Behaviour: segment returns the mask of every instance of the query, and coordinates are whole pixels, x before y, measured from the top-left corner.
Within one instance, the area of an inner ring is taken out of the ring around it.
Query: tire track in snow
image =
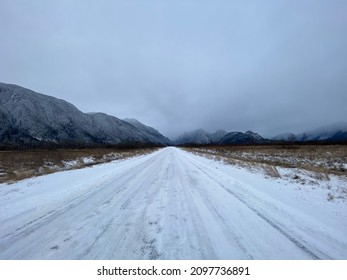
[[[188,178],[190,183],[191,188],[197,192],[210,213],[214,216],[215,220],[218,224],[226,236],[227,236],[231,243],[235,243],[242,252],[244,256],[248,259],[253,259],[253,256],[249,253],[244,245],[239,241],[243,239],[228,228],[227,224],[224,218],[217,209],[218,205],[214,205],[210,200],[208,196],[200,186],[196,180],[196,175],[194,178],[192,175],[192,169],[187,167],[185,161],[180,160],[177,165],[185,168],[182,168],[185,175],[184,177]],[[200,225],[203,224],[203,218],[201,218]],[[194,201],[193,197],[191,197],[191,201]],[[186,180],[185,184],[188,185],[187,182]],[[194,208],[198,209],[197,207]]]
[[[194,194],[191,192],[194,190],[194,186],[190,184],[185,180],[187,176],[181,176],[187,173],[187,170],[181,165],[179,160],[177,160],[177,156],[173,156],[173,161],[172,168],[177,169],[177,174],[173,174],[172,178],[178,178],[178,182],[176,182],[175,188],[177,189],[179,187],[178,191],[181,193],[181,199],[188,202],[179,208],[173,209],[172,211],[178,212],[180,216],[179,219],[182,219],[182,212],[188,216],[190,223],[182,225],[186,227],[192,226],[188,229],[189,233],[188,234],[194,235],[194,239],[192,243],[197,243],[197,248],[193,245],[194,250],[198,250],[200,254],[199,258],[204,259],[216,259],[218,258],[212,245],[210,237],[206,234],[207,230],[204,223],[204,218],[201,214],[199,207],[194,202]],[[185,208],[183,212],[182,209],[184,205]]]
[[[132,178],[127,183],[129,186],[127,194],[120,199],[112,210],[118,216],[112,216],[109,220],[104,228],[96,237],[86,250],[78,256],[78,259],[103,258],[102,252],[94,249],[103,243],[109,243],[111,247],[127,247],[127,251],[133,250],[138,252],[137,258],[141,258],[157,259],[160,255],[157,250],[156,245],[156,239],[150,236],[146,227],[148,223],[146,217],[146,211],[152,204],[159,187],[155,182],[161,178],[153,171],[160,167],[161,163],[160,157],[139,166],[140,172],[132,169],[129,175]],[[144,191],[152,191],[145,203],[134,206],[138,202],[138,198],[143,198]],[[132,221],[132,227],[124,226],[117,229],[112,228],[113,225],[123,223],[126,221]],[[133,210],[142,207],[141,211]],[[149,176],[143,176],[143,174],[149,174]],[[116,254],[115,258],[121,257]],[[145,181],[140,179],[145,177]],[[147,188],[148,186],[157,188]],[[116,252],[121,250],[113,250]],[[115,238],[111,236],[120,237]]]
[[[259,217],[274,228],[289,240],[296,246],[312,258],[317,260],[321,259],[318,255],[313,252],[295,238],[287,233],[287,231],[280,226],[269,218],[267,217],[254,207],[247,203],[245,199],[231,190],[222,183],[218,182],[217,180],[217,176],[212,177],[207,171],[203,169],[203,167],[198,165],[190,160],[189,163],[191,164],[207,177],[214,181],[223,189],[230,195],[237,199],[241,202],[248,208],[251,210]],[[322,252],[318,252],[325,257],[323,258],[326,259],[331,259],[331,257],[326,255]]]
[[[76,232],[82,231],[88,224],[89,218],[93,216],[93,212],[97,212],[101,208],[108,204],[122,192],[132,188],[131,181],[142,175],[147,173],[147,169],[151,167],[152,157],[147,160],[132,167],[132,174],[127,170],[116,176],[109,178],[105,181],[91,189],[87,189],[84,193],[78,195],[68,201],[63,201],[57,209],[51,210],[46,214],[32,220],[19,227],[14,231],[1,238],[0,249],[3,242],[8,249],[13,244],[18,243],[22,243],[24,239],[31,239],[34,241],[26,246],[23,246],[23,250],[17,250],[16,254],[17,258],[23,258],[27,251],[33,250],[34,251],[39,249],[31,249],[31,247],[43,246],[43,244],[36,244],[35,240],[39,239],[40,237],[35,238],[35,236],[42,235],[47,239],[49,234],[52,238],[56,238],[56,234],[51,232],[45,232],[45,228],[55,228],[58,223],[61,231],[66,227],[65,232],[71,231],[72,228],[76,228],[79,223],[80,225]],[[101,225],[101,231],[107,231],[107,224],[112,221],[107,221],[106,225]],[[76,224],[66,224],[67,221],[71,221],[76,216]],[[68,238],[69,243],[72,243],[77,239],[72,236]],[[70,236],[71,234],[66,233],[64,236]],[[46,233],[39,234],[42,230]],[[104,214],[107,209],[103,209]],[[48,248],[53,246],[45,246]]]
[[[91,188],[86,190],[82,193],[65,202],[55,210],[49,210],[45,213],[18,227],[12,232],[0,237],[0,238],[13,237],[18,237],[23,234],[26,235],[33,231],[37,229],[44,224],[46,220],[49,222],[67,211],[71,210],[76,207],[93,197],[99,192],[106,186],[115,181],[122,181],[127,182],[134,176],[129,174],[127,170],[115,177],[109,178],[101,183],[96,187]],[[148,167],[148,162],[152,161],[150,159],[143,163],[139,164],[134,167],[134,171],[144,171],[143,165],[145,165],[145,168]],[[120,188],[112,190],[112,195],[106,196],[111,198],[115,195],[125,190],[125,188]]]

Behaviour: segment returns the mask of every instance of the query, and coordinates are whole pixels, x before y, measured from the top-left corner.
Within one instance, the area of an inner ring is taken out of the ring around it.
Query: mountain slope
[[[272,140],[293,141],[333,141],[347,141],[347,122],[340,122],[336,123],[311,130],[297,134],[290,133],[286,133],[278,135],[272,138]]]
[[[338,122],[340,123],[335,123],[330,125],[321,127],[316,129],[305,132],[297,135],[297,139],[300,141],[314,141],[325,140],[329,141],[335,139],[334,135],[338,134],[343,135],[343,133],[347,134],[347,122]],[[347,140],[347,138],[343,138],[343,140]],[[342,140],[340,136],[339,138],[341,140]]]
[[[260,136],[259,134],[248,131],[246,133],[238,132],[232,132],[228,133],[223,130],[218,130],[214,133],[209,133],[201,129],[198,130],[184,133],[175,140],[175,144],[179,145],[186,144],[193,144],[199,145],[203,144],[220,145],[226,145],[231,144],[229,145],[240,144],[256,144],[269,143],[270,141]]]
[[[92,122],[90,118],[81,112],[71,104],[63,100],[37,93],[18,86],[4,84],[0,83],[0,102],[3,113],[6,117],[0,140],[9,139],[11,143],[15,143],[19,137],[23,140],[23,144],[43,141],[46,142],[68,142],[77,139],[84,143],[92,142],[93,138],[91,128]],[[14,134],[13,132],[19,132]]]
[[[0,83],[0,145],[5,147],[12,146],[40,146],[44,145],[63,146],[103,145],[107,144],[116,145],[125,145],[154,144],[141,131],[131,124],[114,117],[102,113],[86,114],[80,111],[74,106],[66,101],[32,91],[19,86]]]
[[[210,135],[210,141],[212,144],[216,144],[217,143],[227,134],[229,133],[224,130],[217,130],[216,132]]]
[[[130,124],[119,119],[113,116],[108,115],[103,113],[93,113],[88,115],[92,118],[93,124],[95,126],[97,135],[103,136],[101,139],[103,143],[113,144],[132,143],[152,143],[149,139],[135,127]]]
[[[152,143],[154,143],[162,145],[170,145],[171,141],[169,139],[165,137],[152,127],[145,125],[137,120],[135,119],[124,119],[124,121],[129,123],[133,125],[135,127],[142,132],[142,134],[146,136]]]
[[[177,138],[175,139],[174,143],[178,145],[187,144],[209,144],[210,142],[210,134],[202,129],[192,131],[184,133]]]
[[[237,132],[231,132],[224,136],[219,142],[220,145],[239,144],[262,144],[269,143],[270,141],[266,139],[265,139],[258,134],[250,131],[245,132],[247,133]]]
[[[174,142],[174,143],[178,145],[189,144],[216,144],[228,133],[224,130],[218,130],[215,132],[211,134],[202,129],[197,129],[199,130],[189,131],[191,132],[186,132],[179,136]]]

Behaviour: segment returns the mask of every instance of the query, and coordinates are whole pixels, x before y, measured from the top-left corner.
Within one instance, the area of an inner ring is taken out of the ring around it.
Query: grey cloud
[[[0,12],[0,76],[2,82],[18,84],[71,102],[83,111],[101,111],[121,118],[132,117],[155,127],[164,134],[172,137],[186,130],[202,128],[212,131],[221,128],[228,130],[253,130],[269,136],[287,131],[299,132],[303,130],[347,119],[345,107],[347,103],[347,39],[345,32],[347,25],[347,1],[200,1],[196,0],[184,1],[37,1],[4,0]]]

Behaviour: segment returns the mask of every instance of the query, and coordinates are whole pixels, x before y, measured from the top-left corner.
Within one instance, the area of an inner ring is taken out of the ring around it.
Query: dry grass
[[[223,147],[210,147],[186,148],[186,150],[191,152],[241,168],[245,168],[249,170],[253,173],[263,173],[266,177],[270,177],[299,185],[298,189],[305,188],[316,189],[324,189],[327,193],[327,199],[329,202],[338,201],[347,201],[347,145],[303,145],[301,146],[245,146]]]
[[[27,178],[38,176],[64,170],[82,168],[88,166],[113,161],[111,160],[123,159],[149,153],[154,151],[154,149],[59,149],[55,150],[44,150],[22,151],[0,151],[0,183],[10,183]]]
[[[261,167],[263,167],[264,171],[265,174],[271,177],[276,178],[281,178],[281,176],[276,167],[277,166],[267,165],[265,164]]]
[[[246,164],[253,165],[257,164],[275,167],[298,168],[314,172],[325,178],[328,178],[329,174],[340,175],[347,175],[346,167],[347,161],[347,145],[316,145],[272,146],[242,146],[220,147],[186,148],[189,150],[196,153],[222,158],[224,161],[233,162]],[[276,172],[271,171],[276,176]]]

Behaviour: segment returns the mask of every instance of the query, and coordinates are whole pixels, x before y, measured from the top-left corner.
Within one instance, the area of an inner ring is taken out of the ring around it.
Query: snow
[[[221,155],[227,158],[246,160],[252,162],[267,162],[275,164],[281,163],[283,165],[288,165],[294,167],[302,167],[306,165],[325,168],[329,170],[339,170],[342,168],[346,170],[345,157],[341,156],[339,157],[335,157],[329,152],[320,153],[319,156],[315,155],[307,155],[298,153],[294,155],[289,153],[283,153],[283,150],[276,153],[270,153],[266,151],[252,151],[234,150],[230,151],[226,150],[222,152],[215,149],[203,148],[194,148],[193,150],[203,154],[208,154],[217,156],[217,157]]]
[[[191,154],[180,149],[169,147],[147,155],[71,171],[65,171],[21,181],[10,185],[0,184],[0,259],[347,259],[347,203],[343,200],[327,201],[325,189],[306,187],[295,181],[285,181],[280,178],[266,178],[262,175]]]
[[[85,157],[83,158],[82,159],[83,163],[88,165],[89,164],[93,164],[95,161],[96,160],[92,157]]]
[[[69,161],[62,161],[63,164],[65,168],[71,168],[76,166],[80,163],[79,162],[78,160],[71,160]]]

